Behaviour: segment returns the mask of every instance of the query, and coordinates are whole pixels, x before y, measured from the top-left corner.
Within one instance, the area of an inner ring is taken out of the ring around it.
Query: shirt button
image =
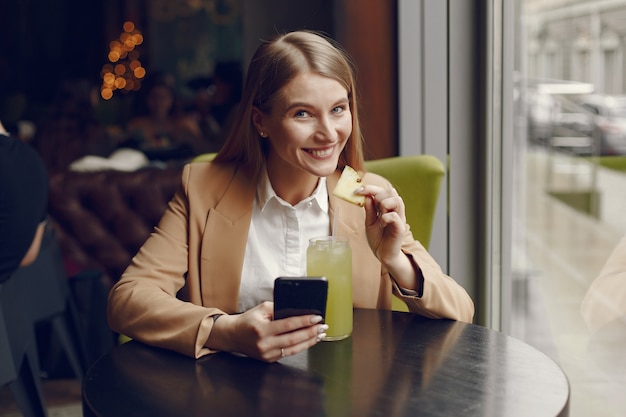
[[[308,204],[308,207],[312,207],[313,203],[312,202],[308,202],[307,206]]]

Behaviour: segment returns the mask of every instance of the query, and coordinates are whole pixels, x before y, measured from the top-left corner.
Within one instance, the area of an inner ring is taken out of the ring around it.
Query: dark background
[[[101,83],[100,70],[108,61],[109,43],[119,37],[125,21],[132,21],[144,36],[144,43],[138,47],[142,64],[149,72],[164,71],[173,74],[179,86],[185,86],[188,79],[202,75],[210,75],[215,61],[222,59],[241,59],[241,0],[205,2],[214,4],[221,3],[229,18],[221,19],[203,8],[195,9],[183,5],[184,1],[173,1],[171,7],[167,7],[167,0],[148,1],[142,0],[4,0],[0,6],[0,14],[3,18],[0,30],[0,117],[7,124],[24,118],[36,122],[43,117],[60,84],[67,82],[85,81],[99,88]],[[104,122],[125,122],[113,119]],[[122,104],[107,103],[108,107]],[[122,98],[114,97],[113,103]]]
[[[278,32],[305,28],[323,31],[338,40],[352,56],[358,69],[357,79],[361,98],[362,125],[366,138],[368,157],[392,156],[397,153],[396,2],[373,0],[317,0],[310,2],[285,0],[3,0],[0,5],[0,119],[6,125],[13,125],[20,120],[32,121],[36,125],[50,113],[54,96],[60,85],[80,81],[95,86],[97,91],[101,85],[100,70],[107,60],[110,41],[119,38],[124,21],[131,20],[142,32],[145,41],[140,47],[142,64],[149,71],[167,71],[175,77],[181,95],[189,94],[186,83],[193,77],[210,75],[215,62],[222,60],[241,60],[245,65],[261,39],[269,37]],[[134,93],[118,93],[110,101],[98,100],[99,114],[104,125],[123,125],[127,120]]]

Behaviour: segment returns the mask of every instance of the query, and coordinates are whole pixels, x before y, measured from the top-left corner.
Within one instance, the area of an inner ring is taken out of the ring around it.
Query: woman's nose
[[[337,131],[337,127],[329,117],[322,117],[318,119],[317,132],[316,132],[319,137],[331,141],[335,140],[338,134]]]

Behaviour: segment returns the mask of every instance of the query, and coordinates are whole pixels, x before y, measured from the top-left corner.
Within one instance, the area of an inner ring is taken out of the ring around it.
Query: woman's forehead
[[[280,103],[288,106],[292,103],[302,102],[304,104],[312,104],[316,103],[320,104],[327,103],[331,105],[348,98],[348,93],[345,87],[339,82],[333,78],[327,77],[311,72],[305,72],[297,75],[293,78],[280,89],[276,95],[275,99],[275,103]]]

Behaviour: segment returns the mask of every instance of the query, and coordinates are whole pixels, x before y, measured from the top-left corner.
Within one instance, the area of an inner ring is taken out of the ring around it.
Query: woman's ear
[[[267,136],[267,131],[265,130],[264,123],[264,114],[258,107],[254,106],[252,108],[252,121],[257,131],[260,136],[265,137]]]

